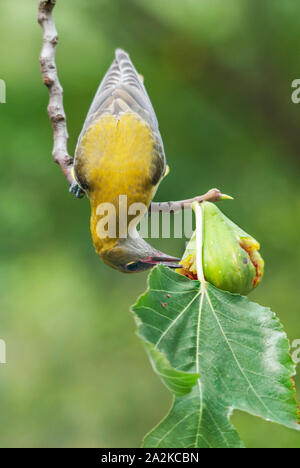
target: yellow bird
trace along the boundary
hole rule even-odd
[[[161,263],[177,269],[179,259],[168,256],[150,246],[138,235],[136,227],[140,219],[147,211],[158,187],[167,171],[166,158],[156,116],[143,83],[142,77],[138,74],[127,53],[119,49],[115,52],[115,59],[100,85],[89,111],[77,144],[74,163],[74,178],[76,182],[71,186],[71,191],[78,195],[81,190],[87,194],[91,205],[91,234],[96,252],[106,264],[125,273],[144,271],[159,263]],[[120,221],[121,211],[120,202],[126,195],[127,207],[139,203],[143,207],[138,218],[128,213],[124,229]],[[113,235],[104,234],[99,227],[103,218],[115,228]],[[119,230],[125,230],[121,236]]]

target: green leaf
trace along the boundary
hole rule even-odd
[[[137,318],[139,335],[145,344],[155,370],[174,395],[173,406],[164,420],[146,436],[143,447],[181,448],[228,447],[243,447],[242,442],[229,420],[233,410],[241,410],[299,431],[298,410],[292,377],[295,373],[295,366],[289,354],[289,344],[280,322],[269,309],[249,301],[246,297],[219,290],[205,282],[192,281],[162,266],[158,266],[150,274],[148,291],[139,298],[133,310]]]
[[[154,370],[160,377],[163,382],[169,390],[173,392],[175,396],[182,396],[190,392],[193,386],[197,383],[200,374],[194,374],[183,372],[178,371],[172,368],[170,364],[163,353],[162,353],[150,343],[145,343],[146,349],[148,353],[149,358]]]

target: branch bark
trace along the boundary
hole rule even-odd
[[[233,198],[229,196],[224,194],[222,194],[219,190],[215,188],[208,191],[206,194],[189,199],[179,201],[161,202],[152,202],[149,207],[149,213],[162,212],[168,213],[173,212],[175,213],[184,209],[185,208],[190,208],[194,202],[200,203],[205,201],[216,202],[220,200],[231,199]]]
[[[44,84],[48,87],[50,98],[48,108],[48,113],[52,123],[54,142],[52,155],[55,162],[60,165],[63,172],[70,185],[74,182],[71,171],[73,164],[73,159],[68,153],[67,145],[68,139],[68,135],[66,119],[63,103],[63,90],[58,77],[55,60],[56,46],[58,42],[58,36],[53,17],[52,12],[56,4],[56,0],[40,0],[38,7],[38,21],[43,30],[43,45],[40,57],[41,71]]]

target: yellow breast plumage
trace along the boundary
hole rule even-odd
[[[75,171],[76,176],[81,185],[86,187],[91,202],[92,214],[91,228],[94,241],[97,236],[95,232],[98,217],[96,213],[97,207],[102,203],[110,203],[115,206],[117,216],[119,209],[118,204],[120,195],[126,195],[128,206],[138,202],[148,206],[152,199],[158,182],[162,174],[162,168],[157,166],[156,144],[155,137],[148,124],[135,114],[124,114],[117,118],[111,115],[105,115],[91,125],[86,131],[77,149]],[[111,244],[113,240],[102,241],[97,239],[97,251],[107,247],[107,241]],[[160,169],[160,176],[155,175]]]
[[[125,194],[131,198],[131,202],[141,201],[141,195],[147,202],[147,192],[152,190],[152,156],[155,144],[151,130],[141,119],[133,114],[124,114],[118,120],[115,116],[106,115],[92,125],[86,132],[77,151],[76,165],[75,169],[77,177],[87,185],[90,198],[97,196],[97,202],[113,202],[119,194]]]

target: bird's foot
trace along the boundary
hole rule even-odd
[[[70,187],[69,192],[75,195],[75,197],[80,199],[84,197],[85,195],[85,193],[77,183],[78,182],[73,181]]]

